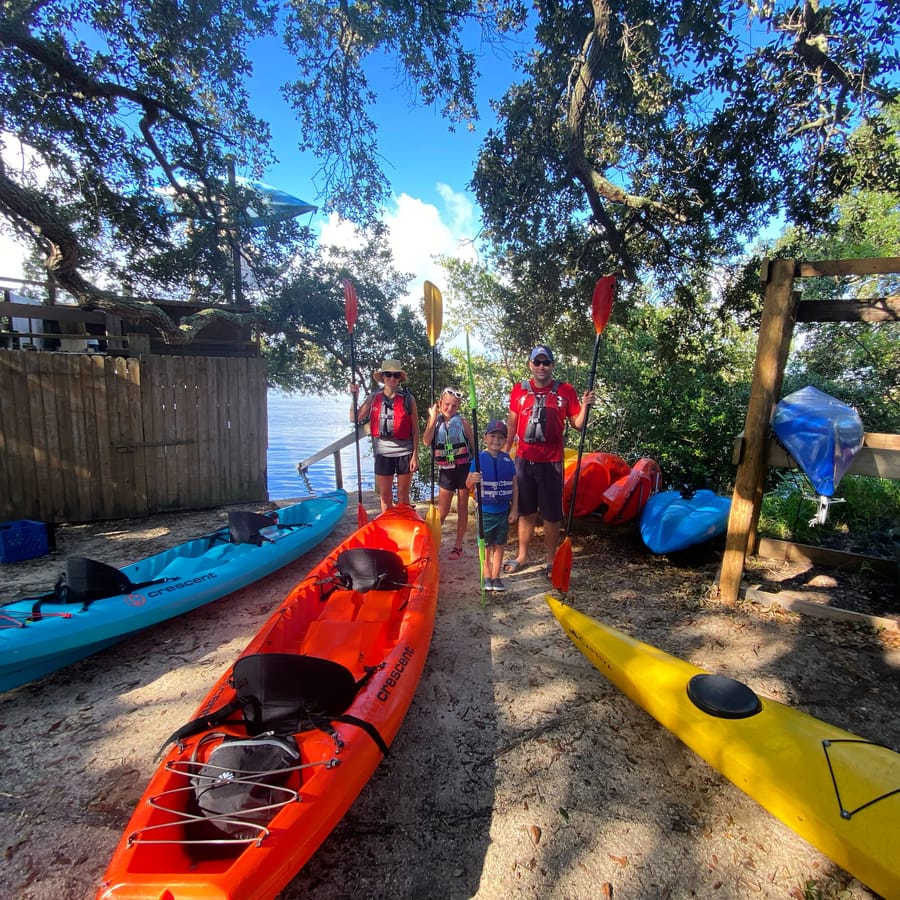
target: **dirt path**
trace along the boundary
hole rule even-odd
[[[574,648],[550,615],[543,598],[547,584],[535,566],[507,578],[508,591],[481,607],[474,537],[461,561],[448,561],[449,540],[441,552],[441,594],[432,650],[413,707],[387,759],[333,834],[283,894],[283,898],[546,898],[837,898],[856,900],[875,896],[733,787],[607,683]],[[0,698],[0,725],[4,762],[0,794],[0,827],[6,862],[0,886],[2,900],[71,900],[92,897],[115,844],[153,768],[153,755],[174,727],[189,719],[200,699],[290,588],[324,553],[356,527],[355,503],[326,544],[262,582]],[[741,605],[733,610],[707,600],[717,561],[711,554],[680,565],[650,555],[633,536],[576,535],[570,602],[585,611],[701,666],[747,681],[754,689],[869,738],[900,746],[900,652],[898,641],[844,625]],[[48,558],[1,567],[0,600],[23,583],[51,584],[66,555],[88,555],[118,566],[225,522],[225,512],[217,511],[60,529],[57,551]]]

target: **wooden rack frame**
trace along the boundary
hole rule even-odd
[[[743,435],[738,448],[738,466],[718,587],[720,600],[733,605],[738,598],[747,554],[753,552],[757,542],[757,529],[767,466],[779,464],[770,439],[770,421],[780,393],[795,322],[882,321],[900,321],[900,297],[896,296],[869,300],[803,301],[795,286],[795,279],[807,277],[865,276],[900,273],[900,257],[821,261],[801,261],[790,259],[762,260],[761,279],[766,289],[751,390]],[[870,455],[877,458],[876,463],[864,456],[859,471],[891,478],[900,478],[900,435],[866,435]]]

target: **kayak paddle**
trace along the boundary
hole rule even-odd
[[[356,366],[353,330],[357,318],[358,306],[357,296],[354,284],[350,279],[342,279],[345,301],[345,316],[350,338],[351,372],[351,382],[355,381]],[[359,442],[358,395],[353,393],[352,409],[353,413],[358,491],[358,507],[357,511],[358,527],[362,527],[368,523],[368,516],[362,501],[361,472],[361,463]]]
[[[554,587],[565,596],[569,587],[572,563],[572,550],[570,537],[575,506],[577,489],[590,409],[586,407],[581,429],[572,492],[569,505],[565,539],[556,551],[551,571],[551,581]],[[588,386],[589,391],[593,389],[595,378],[600,340],[611,313],[616,282],[615,276],[603,276],[596,282],[592,299],[592,317],[596,332]]]
[[[467,330],[466,335],[466,353],[472,421],[474,448],[474,461],[475,471],[480,473],[480,446],[478,438],[477,413],[477,399],[469,346],[469,335]],[[482,502],[482,490],[480,480],[476,485],[476,512],[478,527],[478,547],[481,597],[483,608],[486,605],[484,567],[486,554],[483,519],[481,506]]]
[[[440,334],[442,325],[442,293],[432,282],[426,280],[424,284],[424,308],[429,341],[431,348],[431,392],[432,402],[435,402],[435,390],[436,343]],[[435,477],[434,454],[432,446],[431,461],[431,501],[426,516],[426,523],[431,533],[436,547],[440,545],[441,531],[441,524],[439,512],[435,505]]]

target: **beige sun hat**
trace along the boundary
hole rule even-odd
[[[399,381],[402,383],[408,381],[407,374],[403,369],[402,365],[398,359],[384,359],[381,368],[374,373],[375,380],[380,383],[384,383],[384,372],[400,372],[400,377]]]

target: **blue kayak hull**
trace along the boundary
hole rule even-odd
[[[43,603],[39,620],[33,617],[34,598],[6,604],[0,610],[0,691],[8,691],[104,649],[134,633],[228,595],[272,573],[306,553],[331,533],[346,511],[347,496],[343,489],[312,497],[277,511],[279,525],[295,528],[272,530],[269,540],[259,545],[229,543],[227,529],[197,538],[141,560],[119,570],[134,584],[167,579],[127,593],[95,600],[86,605],[74,603]]]
[[[731,502],[731,498],[718,496],[713,491],[698,490],[690,497],[685,497],[678,491],[660,492],[650,497],[643,508],[640,525],[641,538],[651,551],[659,554],[676,552],[712,539],[726,531]]]
[[[776,405],[773,415],[772,427],[775,434],[808,478],[817,494],[827,497],[832,497],[838,484],[864,443],[864,428],[858,413],[851,407],[812,386],[808,386],[787,396]]]

